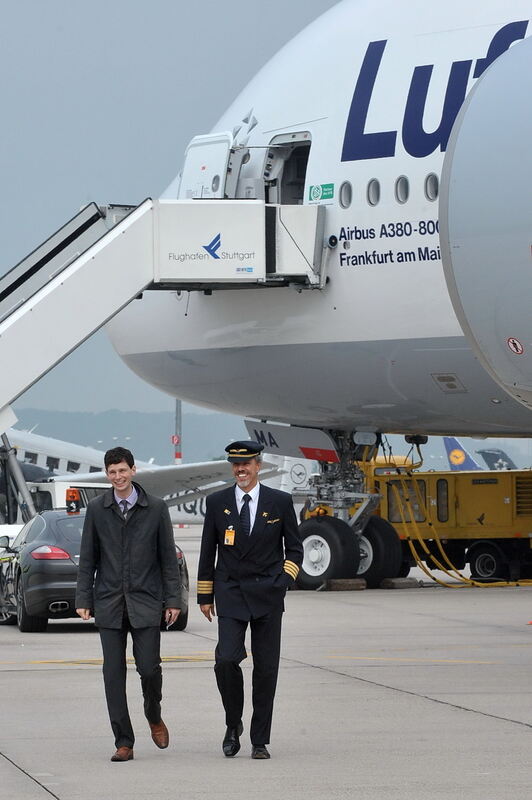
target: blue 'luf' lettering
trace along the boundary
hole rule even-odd
[[[467,60],[454,62],[451,67],[442,110],[441,121],[435,131],[427,132],[422,125],[434,64],[414,67],[405,109],[402,127],[402,142],[407,153],[420,159],[439,149],[445,151],[453,124],[464,100],[473,62]],[[365,132],[368,113],[387,40],[369,43],[355,87],[347,121],[342,152],[342,161],[349,161],[393,157],[396,149],[397,131]],[[486,68],[515,42],[525,37],[528,26],[528,20],[508,24],[498,31],[489,44],[486,57],[476,60],[473,78],[479,77]]]

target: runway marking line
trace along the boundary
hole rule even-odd
[[[415,658],[381,657],[359,656],[328,656],[329,659],[334,660],[374,661],[394,663],[401,662],[407,663],[458,664],[494,665],[500,664],[502,662],[490,661],[471,660],[459,659],[431,659]]]
[[[103,658],[97,658],[93,659],[67,659],[45,660],[32,660],[24,662],[6,661],[0,661],[0,665],[14,665],[18,664],[33,665],[45,665],[49,664],[64,665],[93,665],[97,666],[103,664]],[[165,656],[160,659],[165,663],[190,662],[208,662],[214,660],[214,653],[199,653],[183,656]],[[126,659],[127,664],[134,665],[134,660],[131,656]]]

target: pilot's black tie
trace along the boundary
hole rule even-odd
[[[242,497],[243,501],[242,507],[240,513],[240,523],[242,532],[244,535],[249,536],[251,532],[250,516],[249,503],[251,499],[250,495],[246,494]]]

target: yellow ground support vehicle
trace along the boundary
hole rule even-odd
[[[450,472],[415,472],[409,462],[397,462],[401,466],[394,466],[379,458],[359,465],[366,475],[366,492],[380,495],[380,503],[359,535],[360,559],[357,575],[365,578],[369,587],[378,586],[384,577],[405,576],[415,561],[414,553],[433,570],[443,559],[439,543],[451,564],[460,570],[469,562],[472,578],[479,582],[514,581],[532,577],[532,470]],[[330,523],[332,510],[323,504],[304,514],[306,519],[325,517]],[[356,513],[356,503],[349,512]]]

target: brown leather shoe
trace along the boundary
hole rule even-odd
[[[133,747],[121,746],[123,747],[119,747],[111,758],[111,762],[123,762],[135,759],[134,758]]]
[[[165,724],[162,720],[158,723],[149,723],[151,731],[151,736],[153,741],[158,748],[163,749],[167,748],[169,743],[169,733]]]

